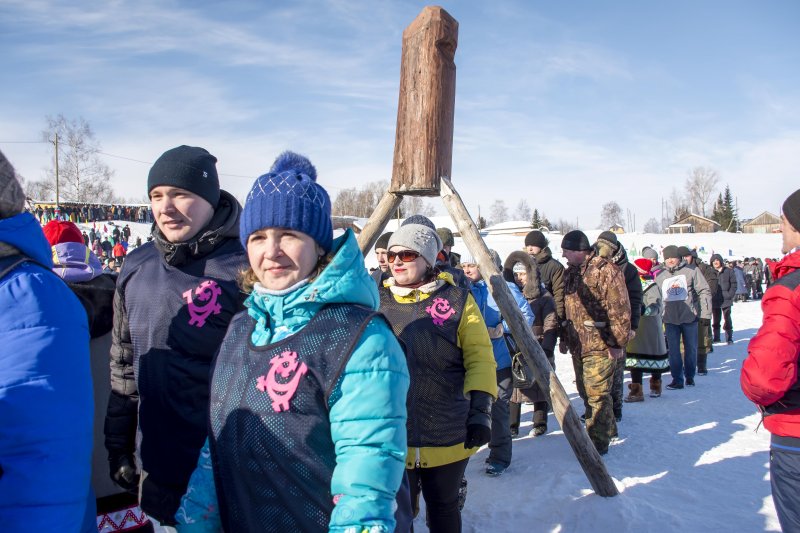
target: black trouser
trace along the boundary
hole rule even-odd
[[[426,504],[429,532],[434,533],[460,533],[462,529],[461,516],[458,506],[459,489],[469,458],[439,467],[407,469],[411,490],[411,502],[416,501],[421,490]]]
[[[533,403],[534,410],[533,413],[533,427],[535,428],[540,426],[547,427],[547,415],[549,406],[547,401]],[[520,425],[522,404],[513,402],[509,402],[509,411],[510,427],[512,431],[516,430],[518,432]]]
[[[722,329],[727,332],[732,332],[731,307],[718,308],[712,308],[713,322],[713,333],[714,341],[717,342],[720,340],[720,322],[724,317],[724,325]]]
[[[643,378],[644,370],[640,369],[633,369],[630,371],[632,383],[643,384]],[[659,380],[661,379],[662,371],[652,370],[654,371],[650,371],[652,379]]]

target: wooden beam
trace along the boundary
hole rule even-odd
[[[477,261],[481,273],[505,320],[518,346],[534,372],[536,381],[544,393],[549,395],[555,415],[563,431],[594,491],[601,496],[606,497],[616,496],[618,491],[603,462],[580,421],[555,373],[548,362],[544,352],[526,322],[505,281],[493,262],[487,246],[481,237],[462,200],[447,178],[442,178],[441,192],[442,200],[456,225],[468,250]]]
[[[368,220],[365,226],[357,238],[358,243],[362,253],[366,257],[374,245],[394,213],[402,201],[402,195],[388,192],[384,194],[375,210]]]
[[[390,191],[414,195],[435,196],[439,194],[439,177],[451,175],[456,71],[454,57],[457,45],[458,31],[458,22],[439,6],[427,6],[403,32],[400,84],[393,171]]]

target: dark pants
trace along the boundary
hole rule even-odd
[[[434,533],[460,533],[462,529],[461,516],[458,505],[459,490],[469,458],[439,467],[407,469],[411,490],[411,502],[416,501],[421,490],[426,504],[429,532]]]
[[[800,454],[796,451],[780,450],[773,446],[770,452],[770,473],[772,494],[778,517],[783,532],[800,532],[800,507],[797,502],[800,491]]]
[[[715,343],[720,341],[720,328],[722,319],[724,318],[724,323],[722,329],[727,333],[733,330],[731,318],[731,306],[721,308],[712,308],[713,324],[713,335]]]
[[[622,414],[623,396],[623,390],[625,366],[626,357],[622,357],[621,359],[616,360],[611,394],[613,403],[613,411],[616,418],[621,418]]]
[[[493,402],[491,410],[491,440],[489,444],[490,451],[487,462],[499,463],[507,467],[511,463],[512,451],[512,441],[510,429],[509,404],[513,391],[513,386],[511,368],[496,370],[496,375],[498,390],[497,399]]]
[[[644,370],[640,369],[633,369],[630,371],[632,383],[643,384],[643,378]],[[662,371],[650,371],[652,379],[659,380],[661,379]]]
[[[670,372],[674,382],[684,384],[684,378],[693,380],[696,372],[697,356],[697,347],[698,323],[695,321],[690,323],[678,324],[666,324],[665,326],[670,364]],[[682,358],[680,349],[681,337],[683,340],[683,356]]]
[[[547,427],[547,416],[549,407],[548,402],[544,401],[545,402],[534,402],[533,405],[534,409],[533,414],[533,427]],[[522,405],[520,403],[510,402],[509,405],[509,417],[511,430],[519,430],[521,418],[521,409]]]

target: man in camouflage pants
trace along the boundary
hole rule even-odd
[[[559,347],[563,354],[568,347],[572,357],[578,391],[586,406],[586,429],[597,451],[602,455],[607,453],[610,440],[618,434],[614,416],[611,392],[616,360],[624,357],[624,348],[628,341],[630,333],[630,307],[627,289],[622,272],[614,265],[598,255],[590,245],[587,237],[582,231],[574,230],[564,236],[561,246],[568,265],[564,278],[565,308],[566,320],[564,324],[565,338]]]

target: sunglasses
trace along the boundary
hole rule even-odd
[[[420,253],[412,250],[402,250],[398,252],[391,251],[387,252],[387,259],[389,263],[394,263],[396,258],[398,258],[404,263],[411,262],[420,257]]]

